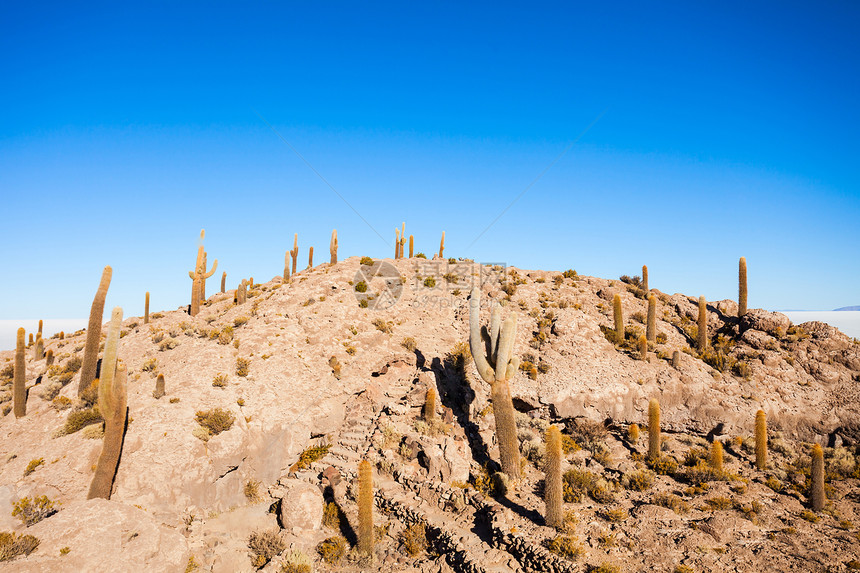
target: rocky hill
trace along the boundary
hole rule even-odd
[[[124,319],[117,353],[127,369],[128,421],[111,498],[86,500],[104,434],[94,392],[77,393],[85,331],[44,341],[54,360],[50,366],[29,347],[26,353],[26,416],[12,414],[13,351],[0,353],[3,411],[0,426],[0,549],[3,571],[467,571],[844,571],[860,568],[860,450],[860,344],[821,322],[792,325],[785,315],[752,309],[738,320],[736,301],[712,301],[706,304],[707,349],[698,352],[698,298],[644,289],[637,277],[621,281],[553,272],[482,266],[467,261],[410,259],[370,261],[356,257],[248,286],[246,303],[236,304],[234,290],[208,296],[195,317],[185,308]],[[469,351],[469,295],[476,283],[482,292],[484,324],[489,322],[488,300],[501,301],[503,315],[519,318],[513,348],[520,367],[510,381],[523,475],[513,483],[499,472],[499,449],[489,386],[479,377]],[[551,529],[544,522],[544,434],[551,423],[563,429],[564,524]],[[375,539],[372,558],[358,550],[358,465],[365,458],[373,466]],[[824,446],[826,506],[819,512],[810,506],[812,443]],[[660,403],[662,436],[660,457],[648,456],[648,406],[653,398]],[[768,466],[756,469],[755,422],[759,409],[768,416]],[[638,340],[646,331],[649,293],[656,301],[656,336],[643,356]],[[626,331],[623,340],[614,328],[613,299],[618,293]],[[713,441],[723,445],[722,467],[712,457]],[[429,413],[425,407],[429,388],[439,397]],[[158,374],[164,377],[165,395],[154,394]]]

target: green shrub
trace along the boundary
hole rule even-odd
[[[75,410],[69,413],[61,433],[65,435],[72,434],[89,425],[103,422],[103,419],[99,411],[97,406],[92,406],[94,407],[79,410]]]
[[[245,482],[244,487],[244,494],[246,498],[250,501],[256,501],[260,499],[259,491],[259,487],[262,483],[258,480],[249,479]]]
[[[234,327],[239,327],[247,323],[250,317],[242,315],[244,316],[242,316],[236,317],[233,322]]]
[[[322,446],[316,446],[305,449],[300,455],[299,459],[291,469],[308,469],[311,465],[311,464],[327,455],[330,445],[324,445]]]
[[[372,265],[374,264],[374,260],[371,257],[365,256],[360,259],[360,264],[363,265],[367,266]]]
[[[44,464],[44,458],[38,458],[30,461],[25,470],[23,474],[25,477],[31,474],[40,466]]]
[[[426,259],[427,258],[425,254],[421,252],[420,252],[416,254],[416,258]]]
[[[354,289],[356,292],[365,293],[367,290],[367,283],[363,280],[355,284]]]
[[[21,499],[13,505],[13,509],[12,516],[20,519],[24,525],[28,527],[57,512],[54,506],[54,502],[51,501],[44,495],[35,498],[25,497]]]
[[[255,567],[262,567],[268,563],[272,558],[280,554],[286,547],[285,542],[282,540],[278,529],[251,532],[248,542],[248,547],[251,551],[252,555],[252,562]]]
[[[576,560],[584,554],[585,550],[575,537],[570,535],[560,535],[547,542],[547,549],[553,553],[570,560]]]
[[[23,535],[5,531],[0,533],[0,562],[11,560],[21,555],[28,556],[38,547],[40,540],[32,535]]]
[[[347,543],[345,539],[341,536],[335,536],[326,539],[317,545],[317,553],[321,556],[322,560],[328,564],[333,565],[339,563],[346,553]]]
[[[434,277],[428,277],[424,279],[423,283],[425,287],[429,288],[433,288],[436,286],[436,282]]]
[[[237,357],[236,362],[236,374],[241,377],[246,377],[248,374],[250,362],[250,359],[242,357]]]
[[[231,412],[218,408],[205,411],[197,411],[195,416],[198,424],[207,430],[210,435],[217,435],[230,429],[235,421],[235,417]]]
[[[279,573],[312,573],[312,566],[309,556],[299,549],[295,549],[288,552],[283,561],[280,568]]]
[[[212,385],[214,387],[220,387],[222,388],[227,386],[227,377],[224,373],[219,373],[213,378]]]
[[[652,501],[653,504],[671,509],[678,514],[686,514],[689,510],[689,505],[680,497],[674,494],[673,493],[656,493]]]
[[[401,346],[410,351],[414,351],[417,346],[416,340],[412,337],[407,337],[401,342]]]
[[[415,523],[404,530],[399,537],[400,542],[406,552],[409,556],[414,558],[424,553],[428,544],[426,536],[426,530],[424,524],[420,523]]]
[[[654,473],[647,470],[635,470],[629,473],[623,475],[622,482],[625,488],[635,491],[643,491],[648,489],[653,485],[654,479]]]
[[[677,471],[678,465],[676,460],[670,456],[662,455],[654,459],[648,460],[647,464],[649,468],[658,474],[663,475],[674,475]]]

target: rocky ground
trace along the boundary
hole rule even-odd
[[[85,339],[84,331],[45,341],[56,357],[51,367],[27,352],[28,415],[18,419],[10,412],[12,352],[1,352],[0,530],[3,544],[26,534],[39,540],[35,550],[2,563],[8,571],[425,571],[845,571],[860,568],[860,449],[860,344],[821,322],[793,326],[784,315],[754,309],[738,321],[735,301],[708,303],[709,353],[695,352],[697,298],[651,290],[657,297],[657,342],[643,361],[633,341],[644,331],[647,302],[637,280],[609,280],[566,273],[482,267],[465,261],[383,260],[368,266],[356,257],[250,287],[247,303],[236,305],[233,292],[212,294],[195,318],[184,309],[125,319],[118,354],[128,368],[129,422],[111,501],[85,499],[102,443],[100,419],[77,394],[77,370]],[[482,284],[484,303],[493,298],[519,317],[515,347],[522,369],[511,382],[524,467],[523,480],[512,485],[496,476],[499,457],[488,387],[477,374],[468,351],[468,295],[473,281]],[[551,423],[564,428],[566,525],[558,530],[543,525],[543,434]],[[374,464],[376,546],[372,562],[355,551],[356,473],[361,458]],[[810,444],[825,445],[828,504],[819,514],[808,510]],[[661,403],[663,438],[661,464],[647,462],[647,407],[653,397]],[[767,472],[755,470],[752,434],[757,409],[767,412],[771,455]],[[612,297],[620,293],[628,338],[611,343]],[[714,439],[725,446],[724,471],[708,471],[707,450]],[[422,412],[428,387],[438,392],[437,421],[425,423]],[[165,376],[166,395],[153,397],[157,374]],[[631,423],[644,429],[637,441],[629,433]],[[682,351],[676,368],[670,363],[674,350]]]

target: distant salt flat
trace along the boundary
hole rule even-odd
[[[38,323],[39,319],[15,319],[11,320],[0,320],[0,350],[14,350],[16,342],[16,336],[18,328],[25,328],[28,339],[31,332],[35,334],[38,330]],[[61,331],[68,333],[73,332],[86,327],[88,319],[84,318],[78,319],[47,319],[43,320],[43,337],[46,339]]]
[[[810,321],[818,321],[826,323],[837,328],[850,337],[860,338],[860,311],[780,311],[784,314],[789,317],[794,324],[799,324]]]

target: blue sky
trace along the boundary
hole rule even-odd
[[[243,276],[265,281],[281,272],[284,252],[298,231],[303,261],[310,244],[324,261],[332,227],[339,230],[341,255],[391,256],[394,228],[404,220],[421,250],[432,254],[444,229],[447,255],[615,278],[649,265],[652,287],[715,299],[736,298],[737,258],[748,257],[751,307],[817,309],[860,304],[860,185],[858,128],[860,124],[860,5],[846,2],[600,4],[428,3],[248,3],[46,4],[0,4],[0,186],[4,215],[0,231],[4,270],[0,293],[0,319],[86,317],[104,264],[115,268],[107,307],[122,305],[127,316],[143,314],[143,291],[150,290],[154,310],[187,304],[199,230],[207,228],[206,248],[233,285]],[[385,242],[322,182],[258,116],[262,115],[385,238]],[[573,141],[571,147],[483,236],[474,239]]]

